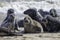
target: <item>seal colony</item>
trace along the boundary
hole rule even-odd
[[[6,33],[4,34],[0,34],[1,35],[18,35],[18,36],[23,34],[24,33],[39,33],[50,32],[48,33],[60,32],[60,21],[56,18],[59,17],[57,14],[55,9],[51,9],[49,12],[45,11],[42,10],[44,9],[39,9],[37,12],[37,9],[31,8],[29,9],[28,9],[23,12],[26,16],[23,20],[19,20],[18,22],[16,21],[14,11],[15,13],[14,9],[8,9],[6,18],[5,18],[0,27],[0,33]],[[19,31],[22,31],[17,28],[19,27],[23,27],[25,29],[21,32]],[[39,14],[38,15],[38,13],[39,13]],[[16,32],[17,31],[19,32]]]

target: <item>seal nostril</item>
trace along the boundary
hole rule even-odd
[[[25,22],[28,22],[26,19]]]

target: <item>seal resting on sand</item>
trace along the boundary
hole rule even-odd
[[[37,33],[41,32],[42,34],[43,30],[43,29],[40,23],[34,20],[29,16],[27,15],[24,19],[24,31],[27,33]]]

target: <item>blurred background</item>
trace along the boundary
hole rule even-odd
[[[6,16],[7,12],[7,10],[11,8],[15,10],[15,12],[16,16],[15,14],[16,18],[18,18],[20,20],[24,18],[25,16],[23,13],[24,11],[30,8],[36,8],[38,11],[38,9],[42,9],[46,11],[48,11],[52,8],[56,9],[58,15],[60,15],[60,0],[0,0],[0,15],[1,19],[0,17],[1,21],[0,19],[1,22],[0,23],[3,21]]]

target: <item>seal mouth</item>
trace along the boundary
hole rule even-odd
[[[29,24],[30,22],[29,23],[26,19],[25,24]]]

